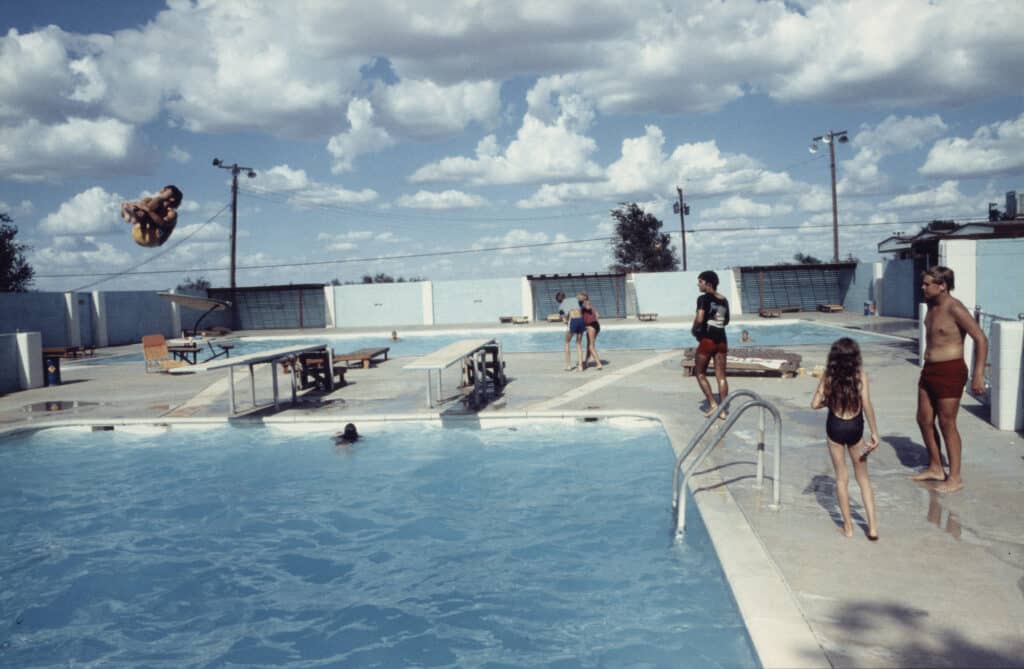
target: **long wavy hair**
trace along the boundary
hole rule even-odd
[[[852,339],[843,336],[832,344],[827,360],[826,375],[827,380],[824,389],[827,406],[835,413],[853,413],[861,410],[861,374],[862,360],[859,345]]]

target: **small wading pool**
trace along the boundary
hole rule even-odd
[[[0,439],[0,608],[6,618],[0,632],[0,665],[21,667],[346,666],[565,666],[758,666],[753,647],[700,517],[691,503],[686,539],[675,543],[670,508],[673,454],[662,428],[651,421],[613,420],[594,423],[536,422],[484,429],[444,428],[418,423],[360,426],[365,438],[352,447],[335,447],[327,431],[296,427],[131,429],[97,432],[74,428],[49,429]]]
[[[367,347],[390,347],[389,356],[410,356],[427,354],[460,339],[473,338],[494,338],[500,341],[505,352],[552,352],[564,350],[564,330],[553,328],[510,329],[506,328],[456,331],[399,331],[400,341],[392,341],[386,333],[374,335],[318,335],[306,334],[287,336],[234,338],[233,356],[264,351],[284,346],[299,345],[328,344],[339,353]],[[829,344],[841,336],[848,336],[862,343],[891,341],[887,338],[860,331],[806,322],[730,325],[727,329],[730,347],[751,347]],[[686,324],[652,324],[641,326],[618,325],[612,321],[604,326],[597,340],[598,350],[635,349],[669,349],[695,346],[695,342]],[[141,353],[133,353],[101,358],[83,360],[80,364],[141,362]],[[749,332],[752,341],[745,343],[740,340],[743,329]],[[199,360],[209,356],[201,352]]]

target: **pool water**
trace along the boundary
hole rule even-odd
[[[0,612],[0,665],[21,667],[88,666],[119,667],[252,666],[311,667],[757,666],[756,655],[699,515],[693,509],[684,543],[674,542],[670,506],[673,455],[664,432],[652,422],[621,425],[602,423],[544,423],[479,430],[431,427],[422,424],[360,425],[365,438],[352,447],[336,447],[327,433],[255,428],[178,429],[140,432],[49,429],[0,441]]]
[[[288,346],[328,344],[338,353],[369,347],[390,347],[390,357],[424,355],[461,339],[499,339],[505,352],[551,352],[564,350],[564,331],[556,328],[534,329],[494,329],[451,331],[419,331],[401,332],[399,341],[392,341],[386,334],[368,335],[342,335],[308,334],[292,336],[233,338],[232,357]],[[882,337],[860,331],[804,322],[731,325],[727,328],[730,348],[829,344],[844,335],[863,343],[885,341]],[[603,328],[597,340],[598,351],[622,349],[668,349],[696,346],[688,327],[681,325],[618,326],[614,324]],[[83,360],[76,364],[142,363],[141,352]],[[742,330],[748,331],[752,341],[741,342]],[[201,352],[198,357],[200,361],[209,356]]]

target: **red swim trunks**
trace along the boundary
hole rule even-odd
[[[919,388],[923,389],[932,399],[961,398],[968,379],[968,369],[963,358],[939,362],[926,362],[920,375]]]
[[[705,355],[710,356],[718,353],[727,354],[728,350],[728,346],[726,341],[721,341],[717,342],[710,338],[702,338],[698,346],[696,353],[700,355]]]

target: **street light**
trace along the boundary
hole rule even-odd
[[[831,131],[821,136],[813,137],[809,150],[812,154],[817,153],[818,149],[817,142],[821,141],[829,146],[830,159],[833,226],[833,262],[839,262],[837,201],[836,188],[835,143],[848,143],[847,131]]]

